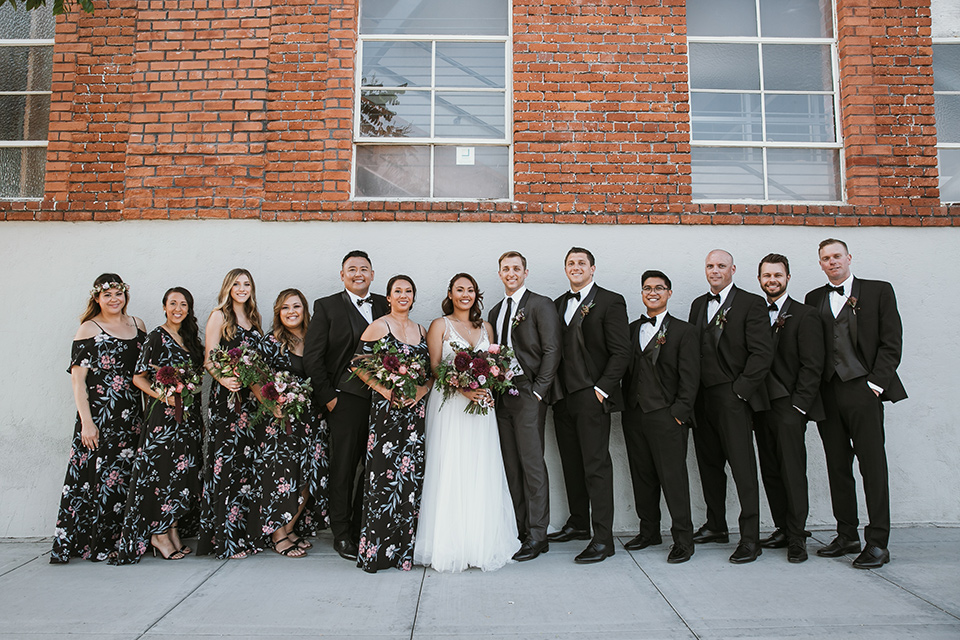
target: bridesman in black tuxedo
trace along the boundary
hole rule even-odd
[[[799,563],[807,560],[805,527],[808,513],[805,434],[807,420],[822,420],[824,416],[819,394],[819,387],[824,357],[822,328],[820,318],[815,309],[792,299],[787,294],[787,286],[790,279],[789,262],[784,255],[770,253],[762,259],[758,268],[758,280],[767,300],[771,334],[774,348],[774,359],[765,383],[771,409],[754,413],[754,426],[759,458],[761,475],[776,529],[772,535],[761,540],[761,546],[767,548],[787,548],[788,562]]]
[[[819,262],[830,283],[807,293],[805,302],[816,309],[823,323],[825,359],[820,388],[826,416],[818,425],[825,452],[833,509],[837,522],[837,536],[831,543],[817,552],[822,557],[835,557],[860,551],[858,509],[852,459],[856,456],[862,477],[869,521],[864,531],[865,546],[852,565],[858,568],[879,568],[890,560],[888,549],[890,519],[888,470],[884,444],[883,401],[897,402],[908,397],[896,371],[902,354],[902,325],[893,288],[888,282],[858,279],[851,274],[852,257],[843,241],[831,238],[819,243]]]
[[[513,380],[520,395],[505,394],[497,400],[496,411],[503,461],[516,515],[518,528],[523,545],[512,558],[517,561],[531,560],[548,551],[547,530],[549,523],[549,480],[544,455],[544,436],[547,407],[553,400],[553,386],[560,361],[562,341],[560,319],[551,299],[528,290],[524,284],[528,274],[526,258],[517,251],[508,251],[500,257],[498,274],[505,287],[505,299],[491,309],[489,320],[495,331],[496,341],[513,348],[519,368]]]
[[[576,539],[591,539],[589,526],[593,526],[592,542],[574,560],[579,563],[600,562],[615,553],[612,530],[614,513],[612,463],[609,452],[610,413],[621,410],[622,402],[620,383],[630,357],[629,332],[625,300],[621,295],[602,288],[594,283],[595,261],[593,254],[585,248],[575,247],[568,251],[564,263],[571,290],[554,300],[563,322],[561,361],[555,386],[562,397],[554,406],[555,426],[570,514],[562,530],[549,535],[548,540],[560,542]]]
[[[388,312],[386,297],[376,294],[368,295],[374,272],[368,255],[362,251],[352,251],[344,257],[340,274],[345,290],[315,301],[313,315],[304,342],[304,366],[312,381],[314,405],[325,415],[329,430],[329,513],[336,551],[344,558],[356,561],[361,514],[362,482],[357,482],[357,472],[364,459],[369,425],[371,390],[360,379],[352,376],[348,367],[354,355],[361,335],[369,323]]]
[[[694,535],[694,542],[728,542],[725,508],[726,488],[725,462],[729,462],[740,503],[740,543],[729,560],[736,564],[752,562],[762,553],[759,543],[759,486],[752,432],[751,410],[769,409],[764,382],[772,361],[773,351],[766,305],[761,297],[737,288],[732,282],[736,269],[731,253],[720,249],[709,252],[705,261],[705,272],[711,291],[693,300],[688,320],[700,330],[701,384],[696,404],[696,424],[694,440],[702,487],[707,509],[707,521]]]
[[[622,382],[624,405],[622,420],[637,512],[640,521],[639,534],[624,545],[627,550],[638,550],[662,543],[660,501],[661,486],[672,521],[671,531],[674,543],[667,557],[668,563],[681,563],[690,559],[694,552],[689,481],[686,463],[689,431],[693,416],[694,404],[700,381],[699,336],[696,327],[667,314],[667,304],[672,294],[671,280],[661,271],[650,270],[642,275],[642,298],[647,312],[630,325],[631,360]]]

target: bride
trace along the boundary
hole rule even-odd
[[[430,393],[426,412],[426,459],[422,498],[414,556],[414,563],[431,566],[438,571],[458,572],[474,566],[485,571],[498,569],[508,562],[520,546],[515,516],[503,465],[495,412],[491,409],[487,415],[464,413],[469,402],[493,402],[487,390],[463,390],[444,401],[441,393]],[[461,349],[487,349],[490,345],[491,327],[481,319],[482,295],[473,276],[461,272],[453,277],[442,305],[444,316],[433,321],[428,332],[427,339],[432,369]]]

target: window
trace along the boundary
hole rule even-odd
[[[836,49],[832,8],[829,0],[687,0],[687,8],[693,200],[701,201],[838,202],[842,200]]]
[[[0,7],[0,199],[18,199],[43,198],[50,105],[53,48],[55,21],[49,10],[26,11],[22,6],[16,10],[8,3]]]
[[[361,0],[354,134],[355,146],[354,195],[359,199],[510,199],[512,183],[510,87],[510,2],[506,0]]]
[[[940,197],[942,202],[960,202],[960,39],[946,40],[934,40],[933,51],[933,58],[935,109],[937,128],[937,137]]]

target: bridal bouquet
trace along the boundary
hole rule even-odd
[[[391,391],[390,403],[398,407],[404,400],[416,397],[417,388],[427,383],[429,379],[429,364],[420,356],[415,355],[408,345],[400,344],[386,336],[372,344],[372,353],[356,356],[351,364],[354,376],[360,371],[367,373],[371,378]]]
[[[487,389],[496,394],[508,393],[515,396],[519,393],[512,381],[514,374],[513,366],[514,358],[513,351],[508,347],[492,343],[488,349],[471,350],[464,348],[457,350],[451,359],[444,360],[437,366],[437,388],[443,393],[444,401],[463,389],[481,390]],[[492,402],[470,402],[465,409],[465,413],[486,415],[493,406]]]
[[[227,350],[220,348],[211,350],[210,360],[214,368],[214,374],[215,378],[236,377],[244,387],[260,383],[270,374],[270,370],[259,353],[244,341],[241,345]],[[231,392],[230,400],[238,414],[241,410],[241,400],[238,392]]]
[[[275,410],[279,408],[288,435],[292,434],[291,420],[300,420],[308,414],[312,389],[309,380],[301,381],[295,376],[285,371],[278,371],[269,376],[268,380],[261,386],[262,407],[258,413],[258,418],[274,415]]]
[[[157,403],[162,401],[166,404],[171,397],[174,401],[174,416],[178,425],[182,423],[183,415],[193,403],[196,396],[201,392],[201,379],[195,370],[186,362],[157,367],[151,388],[159,394],[150,407],[148,414],[152,412]]]

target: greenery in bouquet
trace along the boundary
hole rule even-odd
[[[171,398],[175,401],[173,406],[175,419],[178,424],[182,423],[184,413],[188,412],[201,390],[201,379],[195,370],[186,362],[182,362],[171,365],[162,366],[157,368],[151,388],[159,394],[150,407],[148,414],[152,413],[155,406],[162,401],[166,405]]]
[[[415,354],[409,345],[402,344],[386,336],[372,344],[371,353],[356,356],[351,364],[354,377],[359,371],[367,374],[371,380],[380,384],[391,392],[390,402],[399,407],[405,400],[416,398],[417,388],[426,384],[430,380],[429,364],[423,357]]]
[[[492,343],[488,349],[471,350],[465,347],[459,348],[452,357],[440,362],[437,368],[436,388],[444,395],[444,401],[462,390],[487,390],[496,395],[508,394],[515,395],[519,393],[513,383],[514,371],[514,352],[508,347]],[[464,409],[465,413],[487,414],[493,403],[471,401]]]
[[[263,382],[270,374],[270,369],[263,360],[259,352],[244,341],[240,346],[228,349],[218,348],[210,351],[210,360],[214,369],[213,374],[217,379],[232,377],[237,378],[245,388]],[[238,392],[231,392],[230,400],[237,412],[241,412],[241,399]]]
[[[260,391],[262,405],[257,415],[257,420],[277,415],[278,411],[283,421],[287,435],[292,434],[292,421],[302,421],[309,411],[312,389],[309,379],[302,381],[292,374],[285,371],[279,371],[272,374],[266,382],[261,386]]]

